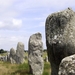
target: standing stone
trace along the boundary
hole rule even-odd
[[[17,58],[16,61],[18,64],[24,63],[24,44],[22,42],[18,42],[17,46],[16,55]]]
[[[7,61],[7,56],[0,56],[0,61]]]
[[[62,75],[75,75],[75,54],[64,58],[61,62],[59,68],[59,73],[57,74]]]
[[[7,61],[10,61],[10,53],[7,53]]]
[[[13,58],[16,53],[13,47],[12,49],[11,47],[10,52],[10,57],[12,57]]]
[[[4,61],[7,61],[7,56],[4,56]]]
[[[43,53],[43,48],[42,37],[40,33],[35,33],[37,34],[32,34],[34,35],[30,36],[29,43],[28,55],[28,59],[29,63],[30,71],[33,75],[42,75],[44,66],[44,63],[42,55]]]
[[[48,60],[50,61],[51,65],[51,75],[58,75],[59,63],[60,65],[61,60],[65,57],[70,55],[75,54],[75,12],[71,9],[69,8],[65,10],[60,12],[54,13],[48,16],[46,20],[45,30],[46,32],[46,44],[47,48]]]
[[[48,62],[48,58],[47,55],[44,59],[45,62]]]
[[[13,63],[16,63],[16,53],[14,49],[15,48],[11,48],[10,50],[10,54],[9,59],[10,57],[10,61],[13,65]]]

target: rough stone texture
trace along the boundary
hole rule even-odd
[[[29,40],[29,44],[28,55],[28,59],[30,70],[30,72],[34,75],[42,75],[44,66],[44,63],[42,55],[43,51],[42,52],[43,48],[42,37],[40,33],[36,33],[36,34],[31,35]]]
[[[17,57],[16,62],[17,63],[19,64],[24,63],[24,44],[22,42],[18,42],[17,46],[16,55],[16,59]]]
[[[75,55],[70,55],[72,56],[65,57],[61,62],[59,68],[59,73],[57,74],[62,75],[75,75]]]
[[[11,47],[10,52],[10,57],[14,57],[14,56],[16,53],[13,47],[12,49]]]
[[[7,53],[7,61],[10,61],[10,53]]]
[[[46,32],[46,44],[47,48],[48,60],[50,61],[51,65],[51,75],[58,75],[59,63],[60,65],[61,60],[65,57],[70,55],[75,54],[75,12],[71,9],[69,8],[65,10],[60,12],[54,13],[48,16],[46,20],[45,30]]]
[[[7,61],[7,56],[0,56],[0,61]]]
[[[10,50],[10,54],[9,59],[12,64],[16,63],[16,53],[14,49],[15,48],[11,48]]]

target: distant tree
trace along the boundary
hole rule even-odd
[[[28,52],[28,50],[24,50],[24,52]]]
[[[42,50],[45,52],[48,50],[46,49]]]
[[[0,53],[6,53],[8,51],[4,51],[3,49],[0,49]]]

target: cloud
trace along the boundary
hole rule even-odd
[[[42,1],[36,0],[38,1],[34,0],[29,0],[31,1],[25,0],[21,0],[21,2],[20,2],[16,5],[16,9],[17,8],[20,10],[27,11],[23,9],[28,9],[28,10],[36,8],[44,8],[48,9],[51,8],[49,9],[54,8],[56,9],[57,8],[62,8],[68,6],[74,6],[74,4],[75,0],[69,0],[71,1],[65,0],[60,0],[62,1],[58,0],[40,0]],[[18,6],[19,6],[19,7],[18,8]]]
[[[22,20],[17,18],[18,14],[18,12],[14,9],[15,7],[14,6],[14,2],[15,4],[17,0],[0,0],[0,29],[7,29],[7,30],[11,29],[9,30],[14,29],[12,30],[20,28],[22,25]],[[14,7],[14,8],[13,9],[13,7]]]
[[[13,19],[2,21],[0,21],[0,29],[16,29],[21,28],[22,24],[22,20],[18,19],[14,19],[13,17]]]
[[[74,9],[75,9],[75,0],[39,0],[41,1],[37,0],[0,0],[0,36],[1,34],[0,39],[0,48],[9,49],[12,47],[16,47],[17,42],[19,41],[24,42],[24,43],[26,47],[27,50],[28,46],[28,40],[30,35],[39,31],[40,32],[41,32],[44,38],[45,34],[45,23],[46,17],[50,14],[54,12],[56,12],[60,10],[65,9],[68,7],[70,7]],[[16,30],[17,30],[18,28],[18,31],[13,31]],[[45,41],[45,38],[42,40]],[[45,43],[44,41],[44,45],[45,47]]]
[[[22,23],[22,20],[16,19],[14,19],[12,20],[13,26],[20,27],[21,27]]]
[[[16,35],[9,35],[8,33],[8,36],[4,35],[1,35],[0,38],[0,50],[2,48],[3,49],[10,50],[10,48],[14,47],[12,48],[16,49],[18,41],[19,42],[23,42],[25,46],[25,49],[29,48],[28,47],[28,39],[29,39],[27,35],[27,37]]]

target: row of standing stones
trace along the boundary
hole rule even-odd
[[[30,73],[34,75],[42,75],[44,67],[43,53],[43,46],[42,37],[41,33],[36,33],[30,36],[28,46],[29,44],[28,48],[29,46],[28,53],[28,62],[30,70]],[[18,42],[17,46],[17,50],[13,50],[15,49],[13,48],[10,49],[10,53],[7,57],[7,61],[8,61],[13,64],[16,63],[16,64],[20,64],[24,63],[25,59],[24,61],[24,44],[22,42]],[[47,58],[47,56],[45,60],[46,61],[48,62]],[[4,58],[4,57],[3,56],[3,58]]]
[[[24,44],[22,42],[18,42],[17,46],[17,50],[15,52],[14,48],[12,48],[10,49],[10,53],[7,58],[7,61],[9,61],[13,64],[14,63],[20,64],[24,63]]]
[[[46,20],[45,27],[46,39],[46,43],[47,49],[48,59],[51,65],[51,75],[75,75],[75,12],[70,8],[68,8],[64,10],[56,13],[54,13],[48,16]]]
[[[46,34],[46,42],[47,48],[48,60],[50,61],[51,67],[51,75],[73,75],[75,74],[75,70],[74,66],[75,62],[74,58],[75,60],[75,55],[72,54],[75,54],[75,33],[74,35],[75,31],[75,12],[71,9],[69,8],[65,10],[60,12],[54,13],[48,16],[46,20],[45,28]],[[42,55],[43,49],[42,37],[40,33],[36,33],[36,34],[31,35],[29,39],[29,44],[28,48],[29,46],[28,53],[28,61],[30,69],[30,72],[34,75],[42,75],[44,66],[44,63]],[[23,60],[24,55],[23,57],[24,45],[21,43],[22,44],[18,43],[17,48],[16,55],[15,52],[12,52],[12,48],[10,52],[14,54],[11,54],[15,56],[14,58],[12,57],[14,60],[13,60],[14,62],[15,58],[17,63],[21,63]],[[73,56],[70,56],[71,55]]]
[[[47,51],[48,57],[49,62],[50,60],[51,68],[51,75],[75,75],[75,12],[70,8],[69,8],[65,10],[60,12],[54,13],[48,16],[46,20],[45,26],[46,40]],[[29,48],[28,51],[28,60],[30,71],[31,74],[36,75],[42,75],[44,67],[43,54],[43,46],[42,37],[41,33],[36,33],[32,35],[31,35],[29,39],[28,48]],[[8,56],[8,60],[12,62],[10,63],[16,63],[20,64],[24,62],[24,44],[20,42],[17,45],[17,49],[15,53],[15,51],[12,47],[10,50],[10,55]]]

